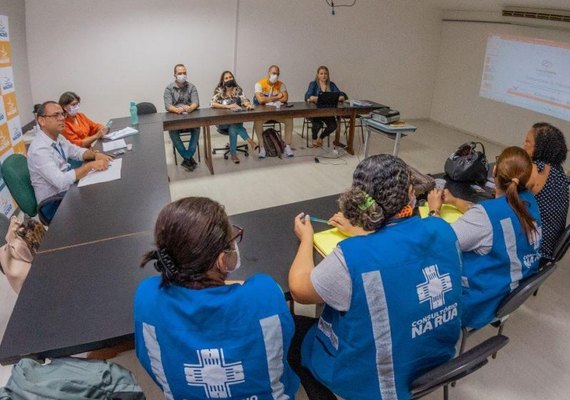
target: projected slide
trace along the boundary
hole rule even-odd
[[[566,43],[521,37],[502,35],[491,35],[488,39],[480,91],[480,96],[538,112],[565,120],[570,121],[570,43]]]

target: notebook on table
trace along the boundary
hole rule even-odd
[[[316,104],[318,108],[323,107],[337,107],[340,95],[340,93],[338,92],[321,92],[318,96],[317,102]]]
[[[348,237],[342,233],[336,228],[331,229],[320,232],[314,234],[313,239],[314,248],[324,257],[332,253],[333,249],[337,247],[338,243]]]

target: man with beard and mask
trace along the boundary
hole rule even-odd
[[[279,80],[280,70],[276,64],[269,67],[267,76],[256,83],[255,88],[255,102],[259,104],[265,104],[274,102],[287,103],[288,99],[288,93],[285,84]],[[276,119],[277,122],[284,123],[285,127],[285,132],[284,141],[286,145],[284,153],[287,157],[293,157],[294,154],[291,148],[293,127],[293,118],[284,118],[282,119]],[[263,127],[263,121],[254,121],[254,127],[260,146],[258,158],[265,158],[266,154],[262,139]]]
[[[164,91],[164,101],[166,111],[179,114],[187,114],[192,112],[199,107],[199,99],[196,87],[191,83],[187,81],[187,68],[182,64],[177,64],[174,68],[174,73],[175,81],[167,86]],[[176,149],[183,159],[181,166],[190,172],[196,168],[197,164],[193,157],[197,148],[200,128],[192,128],[188,130],[179,130],[169,131],[170,137]],[[179,136],[182,132],[190,132],[191,136],[187,149]]]
[[[226,109],[237,111],[244,109],[251,110],[255,108],[250,101],[245,95],[242,89],[237,83],[231,71],[224,71],[220,77],[219,83],[214,92],[211,102],[211,108]],[[248,134],[242,123],[219,125],[217,130],[227,130],[229,137],[229,148],[231,160],[236,164],[240,164],[240,160],[237,154],[237,137],[238,135],[249,144],[252,149],[255,147],[255,143],[250,139]]]
[[[60,96],[59,101],[60,105],[66,113],[65,124],[63,135],[67,140],[76,145],[82,147],[87,148],[91,147],[96,140],[102,138],[109,131],[108,127],[90,120],[84,113],[79,112],[81,99],[75,92],[67,91]]]
[[[208,198],[200,197],[188,197],[169,204],[159,213],[155,228],[155,248],[144,256],[141,266],[153,261],[160,275],[147,278],[140,283],[136,291],[134,302],[135,345],[138,361],[161,388],[167,399],[208,399],[212,398],[253,399],[294,399],[299,386],[299,380],[290,367],[286,358],[294,330],[293,321],[282,291],[276,282],[267,275],[257,274],[240,283],[226,281],[227,277],[240,266],[239,244],[243,235],[243,229],[231,224],[222,205]]]

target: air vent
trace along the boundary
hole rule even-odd
[[[517,22],[523,23],[522,19],[526,19],[527,24],[531,20],[546,22],[550,22],[557,23],[561,22],[566,23],[570,23],[570,11],[566,10],[544,9],[527,8],[517,7],[505,7],[502,11],[502,16],[508,19],[517,19]]]

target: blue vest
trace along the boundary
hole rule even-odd
[[[493,238],[490,254],[482,255],[471,252],[464,253],[463,286],[463,305],[462,324],[467,327],[478,328],[485,326],[494,319],[496,309],[503,298],[518,286],[520,280],[537,273],[540,256],[539,251],[541,240],[541,227],[540,216],[535,198],[530,192],[526,191],[519,194],[522,200],[528,205],[527,209],[536,222],[538,234],[533,243],[529,242],[516,215],[507,202],[506,195],[496,199],[487,200],[480,203],[491,221]]]
[[[352,294],[350,308],[347,312],[339,312],[327,305],[317,325],[310,330],[303,343],[302,361],[319,380],[335,393],[345,399],[403,400],[410,399],[410,385],[414,378],[453,357],[460,330],[460,303],[461,297],[460,266],[461,260],[456,237],[452,229],[445,221],[433,217],[422,220],[418,216],[399,220],[370,235],[350,238],[339,244],[345,258],[352,281]]]
[[[294,324],[280,288],[269,276],[255,275],[242,285],[236,284],[199,290],[194,290],[178,286],[159,288],[161,277],[153,277],[142,281],[136,292],[134,308],[136,353],[141,364],[164,392],[166,399],[208,399],[212,398],[259,399],[293,399],[299,387],[299,380],[288,364],[286,358],[294,330]]]

